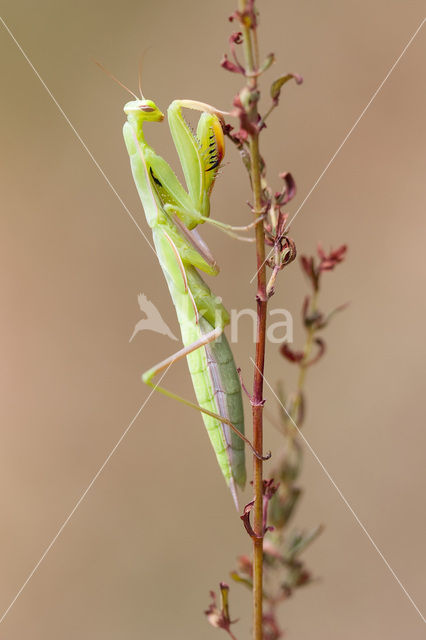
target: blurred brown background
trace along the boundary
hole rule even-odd
[[[157,306],[174,332],[178,329],[161,271],[146,243],[3,27],[0,31],[2,216],[1,221],[1,443],[0,447],[1,557],[0,610],[6,609],[147,396],[139,374],[176,346],[164,336],[146,332],[127,342],[140,315],[136,296],[142,290]],[[298,216],[291,231],[301,253],[312,252],[320,239],[327,247],[349,242],[348,262],[326,278],[325,308],[350,300],[351,304],[326,333],[328,355],[309,378],[309,402],[305,435],[420,608],[424,607],[424,315],[425,107],[424,70],[426,35],[424,27]],[[209,627],[202,616],[211,589],[228,576],[236,555],[250,549],[209,446],[200,417],[164,398],[153,396],[0,626],[1,640],[216,638],[222,633]],[[131,177],[121,132],[126,94],[95,67],[91,58],[99,59],[124,82],[136,88],[138,55],[148,46],[143,75],[144,92],[164,109],[174,97],[193,97],[227,108],[241,80],[218,67],[232,27],[226,19],[235,6],[233,1],[32,2],[4,0],[1,14],[142,228],[149,234]],[[285,1],[261,1],[261,52],[276,51],[277,61],[264,86],[282,72],[297,71],[305,77],[302,87],[287,86],[262,140],[270,179],[278,187],[278,171],[291,170],[297,181],[298,195],[289,208],[295,211],[424,17],[423,1]],[[295,521],[303,527],[324,523],[327,529],[306,556],[319,581],[284,606],[281,618],[290,638],[323,640],[420,639],[425,631],[416,612],[312,456],[307,452],[303,480],[306,493]],[[208,229],[204,232],[223,270],[212,286],[229,307],[242,308],[253,304],[253,248]],[[235,152],[231,150],[213,200],[214,217],[241,225],[247,220],[248,184]],[[297,265],[285,272],[271,308],[285,306],[297,316],[307,286]],[[232,590],[232,615],[242,620],[234,629],[240,639],[249,637],[249,594],[237,586]],[[146,129],[151,143],[177,166],[167,124]],[[243,324],[234,357],[250,379],[250,324]],[[266,374],[271,383],[283,377],[290,386],[292,371],[271,346]],[[192,394],[189,379],[183,364],[169,372],[167,383],[181,394]],[[268,449],[280,444],[276,432],[268,424],[265,438]]]

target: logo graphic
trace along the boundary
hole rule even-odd
[[[147,316],[139,320],[135,326],[132,336],[130,338],[129,342],[131,342],[138,332],[150,330],[167,336],[173,340],[177,341],[176,337],[162,318],[160,313],[155,306],[144,294],[140,293],[138,296],[138,301],[140,309]]]
[[[141,310],[146,317],[144,317],[138,321],[130,338],[130,343],[138,333],[144,331],[152,331],[167,336],[174,341],[178,340],[166,323],[162,318],[160,313],[156,307],[143,293],[138,294],[138,303]],[[279,321],[269,323],[266,334],[267,341],[272,344],[293,343],[293,319],[291,314],[288,310],[281,308],[269,310],[269,317],[276,316],[280,317]],[[243,322],[245,330],[249,329],[251,324],[253,343],[256,343],[257,335],[257,315],[254,309],[244,308],[239,310],[233,309],[230,310],[230,342],[234,344],[239,342],[240,319],[246,318]],[[193,315],[193,309],[191,300],[188,296],[187,302],[191,307],[189,317],[191,319]],[[219,312],[214,325],[219,326],[222,320]],[[217,302],[221,302],[221,298],[216,298]]]

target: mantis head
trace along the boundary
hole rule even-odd
[[[124,109],[123,109],[127,116],[131,116],[136,120],[159,122],[164,119],[164,115],[152,100],[146,100],[142,94],[141,85],[141,60],[139,66],[139,89],[141,98],[140,98],[109,71],[99,62],[95,60],[95,64],[118,84],[134,97],[134,99],[125,104]]]
[[[140,99],[132,100],[125,104],[124,111],[128,116],[131,115],[137,119],[141,119],[145,121],[159,122],[164,119],[164,115],[152,100]]]

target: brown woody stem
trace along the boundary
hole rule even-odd
[[[257,287],[257,323],[256,346],[253,392],[253,443],[257,452],[263,452],[263,378],[265,354],[266,319],[267,304],[266,289],[266,268],[264,264],[265,254],[264,230],[262,225],[256,225],[256,249],[258,274]],[[256,537],[253,541],[253,633],[254,640],[262,640],[262,625],[263,621],[262,610],[263,586],[263,461],[253,457],[253,481],[255,502],[254,507],[254,530]],[[260,178],[258,136],[250,141],[252,177],[255,210],[257,215],[261,215],[262,208],[260,186]]]
[[[267,303],[266,288],[265,241],[263,224],[257,224],[256,229],[257,286],[257,330],[253,392],[253,445],[260,454],[263,450],[263,378],[265,354],[266,322]],[[253,539],[253,640],[262,640],[263,634],[263,534],[263,461],[253,456],[253,480],[254,494],[253,527],[255,535]],[[258,85],[256,73],[258,56],[256,30],[255,25],[250,26],[244,19],[242,23],[244,52],[247,75],[247,88],[254,93]],[[261,180],[261,170],[259,148],[259,135],[257,131],[250,135],[249,144],[254,211],[256,218],[263,216]],[[242,15],[249,7],[250,3],[245,0],[239,0],[239,10]],[[257,102],[255,102],[251,115],[252,122],[257,123]]]

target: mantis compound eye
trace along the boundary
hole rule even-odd
[[[134,117],[138,118],[142,118],[142,120],[153,121],[158,122],[163,120],[164,116],[153,101],[149,100],[138,100],[140,99],[128,102],[124,107],[124,112],[128,115],[133,114]]]

